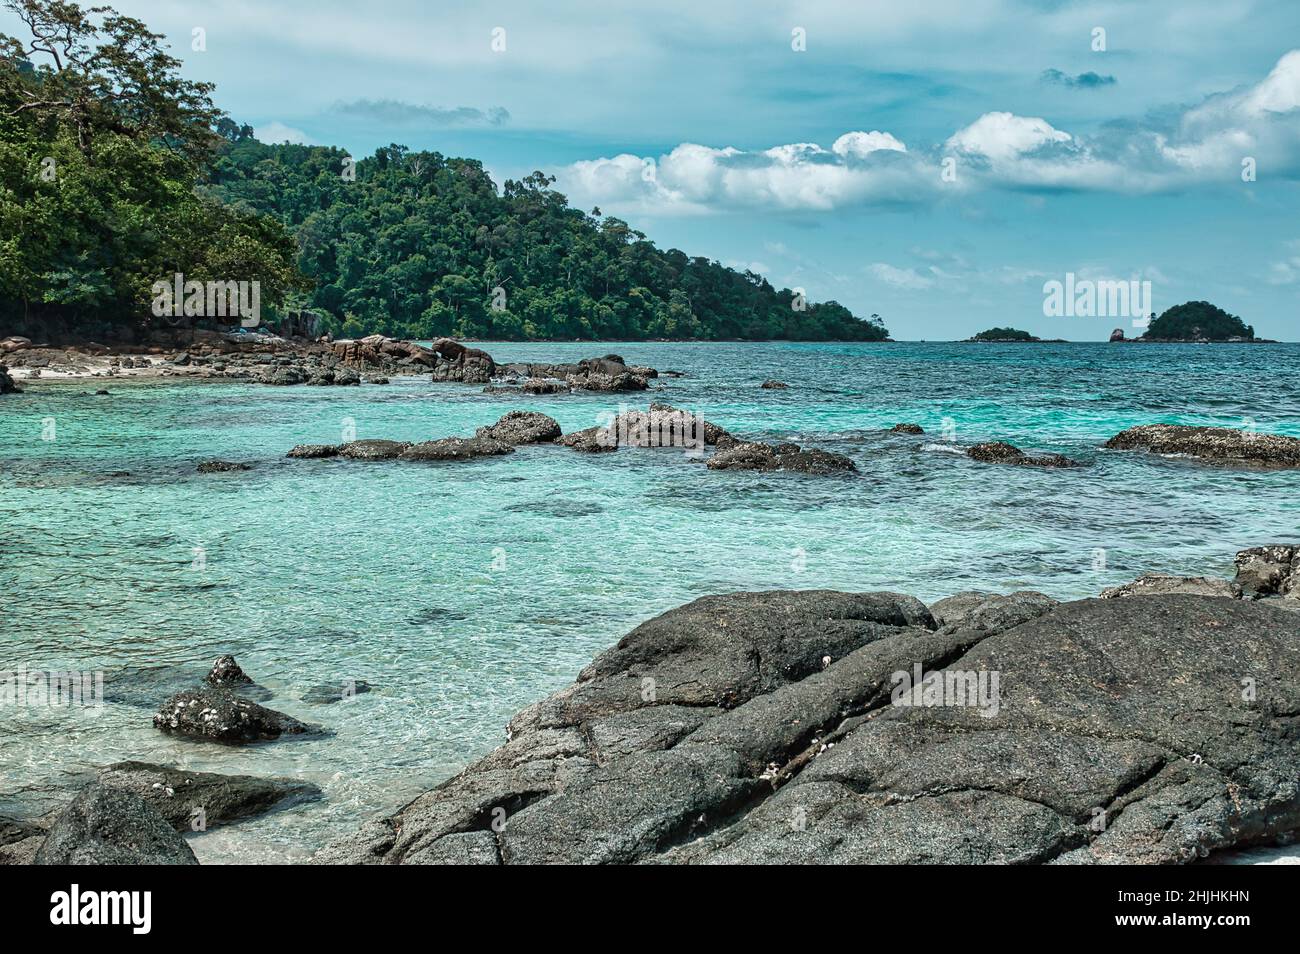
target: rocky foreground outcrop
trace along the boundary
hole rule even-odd
[[[21,393],[20,389],[8,372],[8,368],[5,364],[0,364],[0,395],[12,393]]]
[[[581,672],[575,684],[521,711],[508,726],[507,743],[439,787],[317,853],[319,863],[1177,863],[1235,845],[1269,842],[1300,829],[1300,639],[1283,597],[1255,600],[1176,594],[1059,603],[1041,594],[958,594],[929,608],[901,594],[808,591],[735,594],[702,598],[640,625]],[[1247,572],[1273,578],[1255,564],[1284,562],[1266,555],[1246,559]]]
[[[93,783],[81,792],[55,821],[35,855],[35,863],[41,865],[194,865],[198,864],[191,848],[176,830],[142,798],[128,791]]]
[[[1283,468],[1300,467],[1300,438],[1227,428],[1161,424],[1152,424],[1134,427],[1121,432],[1107,441],[1103,447],[1120,450],[1145,450],[1151,453],[1191,457],[1208,462],[1228,465]]]

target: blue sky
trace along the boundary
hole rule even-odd
[[[389,141],[481,159],[499,181],[539,168],[556,175],[574,203],[624,217],[660,244],[760,271],[778,286],[803,287],[812,300],[835,298],[861,314],[879,313],[899,339],[952,339],[997,324],[1075,340],[1104,339],[1128,317],[1045,318],[1043,283],[1054,279],[1149,280],[1156,311],[1188,299],[1207,299],[1246,319],[1262,336],[1300,340],[1300,4],[1292,0],[1182,0],[1175,2],[983,0],[811,3],[661,0],[638,5],[580,0],[557,2],[119,1],[114,5],[167,35],[190,77],[215,81],[218,104],[266,138],[342,145],[358,157]],[[195,28],[203,29],[206,49],[193,50]],[[1254,164],[1254,181],[1242,181],[1245,160]]]

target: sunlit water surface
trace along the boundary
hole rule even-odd
[[[593,457],[557,447],[527,447],[510,456],[454,464],[285,460],[296,443],[340,441],[349,426],[360,436],[416,440],[467,434],[514,408],[544,410],[569,430],[589,426],[620,397],[487,395],[479,388],[410,378],[350,389],[108,382],[31,385],[26,394],[0,399],[0,591],[5,595],[0,668],[104,670],[110,702],[100,709],[26,708],[0,710],[0,813],[24,814],[59,804],[95,767],[127,757],[219,772],[302,777],[322,786],[325,800],[192,837],[202,862],[304,860],[326,840],[412,798],[504,740],[503,725],[522,706],[568,684],[589,660],[640,621],[704,594],[773,588],[893,589],[931,600],[965,588],[1038,589],[1060,598],[1085,597],[1146,571],[1226,575],[1236,549],[1298,536],[1300,472],[1241,472],[1098,447],[1128,425],[1161,421],[1226,425],[1300,436],[1300,346],[688,344],[486,344],[497,360],[564,361],[615,350],[632,362],[687,372],[627,400],[641,407],[653,398],[700,411],[739,435],[796,440],[851,455],[861,474],[846,478],[712,471],[676,450],[627,450]],[[169,692],[195,681],[214,656],[227,651],[275,695],[268,705],[331,728],[333,736],[236,748],[172,739],[151,728],[151,713]],[[983,466],[952,452],[944,427],[958,446],[996,438],[1086,461],[1078,471]],[[310,686],[364,679],[374,691],[328,707],[301,700]],[[195,464],[211,457],[254,463],[248,473],[197,475]],[[923,424],[925,438],[885,433],[902,420]],[[787,381],[789,390],[760,390],[765,378]]]

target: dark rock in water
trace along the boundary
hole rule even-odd
[[[495,456],[513,453],[515,447],[491,437],[477,436],[472,438],[463,438],[455,437],[413,444],[404,449],[400,455],[402,460],[431,461],[442,461],[465,460],[486,456]]]
[[[99,389],[94,392],[94,396],[106,396],[110,394],[109,390],[105,389]]]
[[[570,388],[567,383],[537,378],[528,378],[521,387],[523,393],[534,395],[544,395],[564,393],[570,393]]]
[[[1243,466],[1278,467],[1300,467],[1300,438],[1252,432],[1227,428],[1157,424],[1139,426],[1120,432],[1105,443],[1107,449],[1142,449],[1156,454],[1188,456],[1209,462]]]
[[[303,723],[283,713],[266,708],[225,689],[182,690],[164,703],[153,719],[155,727],[166,733],[194,739],[231,744],[241,744],[276,739],[284,735],[320,735],[325,733],[320,726]]]
[[[432,371],[432,381],[437,382],[452,382],[488,384],[496,369],[496,365],[490,355],[481,350],[467,347],[451,339],[443,338],[432,342],[432,349],[438,357]]]
[[[817,475],[825,475],[853,472],[857,469],[853,461],[846,456],[818,449],[804,449],[793,443],[768,444],[757,442],[736,443],[718,451],[707,463],[708,468],[717,470],[730,469],[770,471],[785,470]]]
[[[1123,328],[1116,328],[1111,333],[1109,337],[1109,342],[1122,342],[1126,340],[1125,336],[1125,332]]]
[[[110,765],[99,774],[97,781],[103,786],[128,791],[146,801],[177,831],[205,830],[321,797],[321,791],[316,784],[288,779],[262,778],[187,771],[138,761],[127,761]],[[202,827],[194,827],[201,817]]]
[[[1111,598],[1175,594],[1211,596],[1240,599],[1242,594],[1241,587],[1226,580],[1203,577],[1185,577],[1157,574],[1146,574],[1131,582],[1105,590],[1100,594],[1101,598]]]
[[[572,432],[557,439],[555,443],[583,452],[596,453],[617,450],[618,446],[617,439],[606,428],[596,427],[591,427],[581,430]]]
[[[251,465],[244,463],[219,460],[208,460],[200,463],[197,468],[197,472],[202,474],[245,471],[252,470]]]
[[[1240,550],[1235,559],[1236,572],[1235,583],[1245,589],[1263,595],[1284,595],[1300,597],[1300,545],[1275,545]]]
[[[198,862],[186,841],[147,801],[128,791],[93,783],[80,793],[54,823],[35,857],[35,863],[42,865],[194,865]]]
[[[789,387],[789,385],[781,381],[773,379],[769,379],[762,382],[760,386],[763,389],[785,389]]]
[[[915,435],[925,434],[924,430],[919,424],[911,423],[902,423],[894,425],[891,429],[892,433],[903,433]]]
[[[1006,464],[1019,466],[1056,467],[1064,468],[1081,466],[1079,463],[1059,454],[1031,456],[1009,443],[999,441],[974,445],[966,450],[967,457],[980,462]]]
[[[991,597],[953,613],[941,630],[922,604],[898,594],[753,593],[703,598],[641,625],[582,671],[575,684],[522,711],[511,723],[506,744],[401,810],[318,852],[319,863],[405,863],[469,861],[488,863],[1177,863],[1233,845],[1263,843],[1300,829],[1300,742],[1291,713],[1300,711],[1300,648],[1293,615],[1259,602],[1179,595],[1056,603],[1038,593]],[[1242,693],[1243,676],[1251,676],[1255,693]]]
[[[379,439],[366,439],[343,444],[338,451],[339,456],[357,460],[384,460],[397,458],[412,445],[408,442],[403,442]]]
[[[314,459],[338,456],[341,448],[337,445],[305,444],[300,444],[291,449],[286,456],[292,458],[299,458]]]
[[[0,363],[0,395],[12,393],[21,393],[22,389],[17,384],[8,372],[8,367]]]
[[[219,657],[215,660],[209,672],[204,679],[207,684],[217,687],[233,687],[243,685],[252,685],[254,681],[242,669],[236,661],[233,655],[227,654]]]
[[[352,699],[356,696],[371,692],[370,684],[362,680],[349,679],[327,684],[318,685],[307,690],[302,697],[303,701],[312,704],[324,705]]]
[[[539,412],[523,411],[511,411],[502,417],[493,425],[477,428],[476,436],[490,438],[511,445],[529,444],[553,441],[561,436],[562,432],[559,424],[552,418]]]

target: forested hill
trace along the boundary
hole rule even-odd
[[[406,338],[454,337],[500,339],[726,339],[883,340],[888,333],[876,316],[864,321],[836,302],[804,303],[790,289],[776,290],[763,277],[673,249],[663,250],[618,218],[573,209],[542,172],[496,187],[479,162],[391,145],[354,164],[340,148],[264,144],[227,121],[222,124],[225,139],[206,190],[219,200],[280,218],[299,239],[299,269],[315,284],[302,303],[321,313],[330,332],[351,337],[375,332]]]

